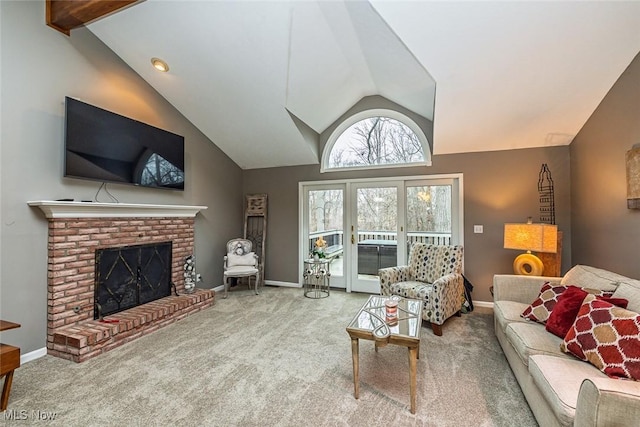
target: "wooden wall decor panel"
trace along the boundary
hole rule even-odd
[[[46,6],[46,24],[51,27],[69,36],[72,29],[82,26],[106,15],[110,14],[130,5],[137,2],[139,0],[45,0]]]

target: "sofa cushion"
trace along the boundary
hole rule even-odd
[[[605,377],[602,373],[589,364],[572,358],[570,359],[544,355],[533,355],[529,361],[529,372],[534,382],[542,394],[560,423],[564,425],[573,425],[580,387],[585,378]]]
[[[520,316],[520,315],[527,306],[527,304],[511,301],[501,300],[503,301],[495,301],[493,309],[494,311],[494,315],[500,328],[504,332],[508,324],[512,322],[526,322],[528,321]]]
[[[573,324],[584,300],[588,293],[581,289],[574,286],[571,286],[559,296],[558,301],[550,315],[545,325],[545,329],[549,332],[561,338],[564,338]],[[626,308],[628,303],[627,299],[606,297],[596,297],[602,299],[622,308]]]
[[[628,309],[637,313],[640,313],[640,281],[636,280],[629,280],[620,284],[616,290],[613,295],[614,298],[623,298],[629,301],[627,307]]]
[[[563,277],[561,281],[561,285],[573,285],[579,287],[596,289],[614,292],[620,283],[630,280],[629,278],[606,270],[584,265],[576,265],[567,272]]]
[[[513,322],[508,325],[505,331],[507,338],[524,364],[527,365],[530,356],[538,354],[553,355],[559,357],[571,359],[573,357],[560,351],[561,339],[546,331],[543,325],[530,322]]]
[[[617,307],[610,303],[588,295],[584,301],[573,325],[562,343],[562,350],[570,352],[581,359],[589,362],[609,376],[614,377],[628,378],[640,381],[640,314],[621,308]]]

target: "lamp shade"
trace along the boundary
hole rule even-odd
[[[553,225],[536,223],[506,223],[504,226],[504,249],[516,249],[536,252],[557,253],[557,226]]]

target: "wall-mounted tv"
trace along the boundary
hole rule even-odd
[[[65,97],[65,159],[64,176],[76,178],[160,188],[184,190],[184,137],[71,98]]]

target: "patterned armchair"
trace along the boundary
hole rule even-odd
[[[379,275],[382,295],[398,295],[409,298],[424,300],[422,315],[423,320],[430,321],[434,334],[442,336],[442,324],[454,314],[458,315],[465,300],[464,293],[464,280],[462,274],[463,246],[455,246],[428,245],[420,243],[414,243],[411,249],[409,257],[409,265],[379,269]]]

